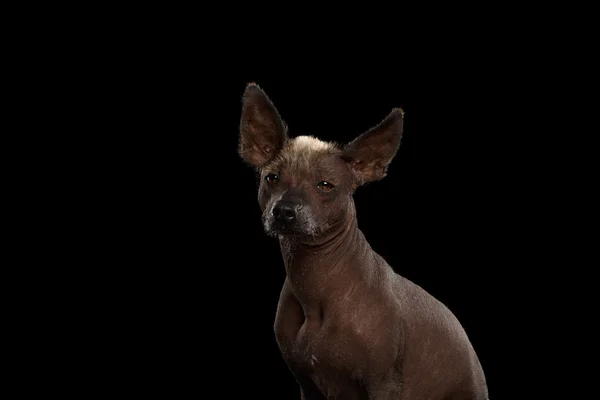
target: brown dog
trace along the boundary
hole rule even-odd
[[[307,136],[289,137],[286,126],[270,99],[256,84],[250,83],[243,96],[239,152],[245,161],[258,169],[261,178],[258,197],[266,233],[279,239],[287,275],[281,293],[275,321],[276,338],[283,357],[300,386],[302,399],[392,399],[445,400],[454,399],[485,400],[488,396],[485,377],[477,356],[463,328],[450,310],[417,285],[398,275],[371,247],[358,227],[352,194],[358,186],[383,178],[399,147],[403,129],[403,112],[396,108],[379,124],[342,147]]]

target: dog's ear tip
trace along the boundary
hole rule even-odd
[[[395,118],[404,119],[405,113],[403,109],[399,107],[396,107],[392,109],[389,115],[391,117]]]
[[[381,124],[380,126],[387,126],[386,130],[391,128],[390,133],[394,132],[402,134],[404,122],[404,116],[405,114],[402,108],[397,107],[392,109],[392,110]]]
[[[263,91],[261,87],[256,82],[252,81],[246,84],[245,91],[246,93],[255,92],[261,92]]]
[[[244,101],[252,99],[265,98],[269,99],[268,98],[267,94],[265,92],[256,82],[252,81],[247,84],[242,97]]]

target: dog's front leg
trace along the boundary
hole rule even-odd
[[[286,278],[283,286],[281,292],[275,320],[275,336],[283,357],[294,377],[299,385],[302,400],[326,400],[326,397],[322,395],[320,391],[309,376],[298,368],[293,356],[294,343],[298,333],[305,320],[303,309],[294,295],[291,289],[289,282]]]
[[[301,374],[294,373],[296,379],[300,386],[301,400],[328,400],[321,392],[314,383],[309,377]]]
[[[368,399],[373,400],[396,400],[400,398],[401,394],[401,390],[399,389],[394,388],[389,390],[385,389],[380,391],[368,392]]]
[[[366,387],[369,400],[395,400],[400,398],[401,392],[401,384],[399,379],[387,378],[378,378],[380,379],[375,379],[367,383]]]

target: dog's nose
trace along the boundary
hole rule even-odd
[[[294,221],[296,217],[295,207],[292,205],[284,203],[278,203],[273,209],[273,214],[276,220],[286,223],[290,223]]]

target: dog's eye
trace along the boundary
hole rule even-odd
[[[266,174],[265,180],[270,184],[274,183],[279,179],[278,175],[274,174],[268,174],[267,176]]]
[[[326,192],[330,191],[334,186],[330,183],[326,181],[321,181],[317,186],[322,190]]]

